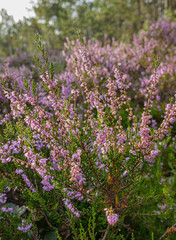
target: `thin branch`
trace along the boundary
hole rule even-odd
[[[109,230],[110,225],[108,224],[104,237],[103,236],[102,240],[105,240]]]
[[[160,240],[164,238],[168,233],[168,230],[166,230],[166,232],[158,239]],[[171,229],[176,226],[176,223],[170,228]]]
[[[47,225],[51,228],[53,227],[49,221],[44,211],[42,211],[43,216],[44,215]]]
[[[140,213],[129,213],[129,215],[135,215],[139,216],[137,215],[144,216],[158,216],[160,214],[154,214]]]

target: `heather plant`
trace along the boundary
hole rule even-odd
[[[56,77],[61,82],[62,88],[62,94],[67,98],[70,93],[73,84],[79,85],[79,81],[75,73],[76,63],[84,73],[84,78],[86,78],[89,86],[93,87],[93,82],[99,84],[100,88],[103,88],[108,77],[114,78],[114,69],[116,64],[120,64],[120,68],[124,73],[123,77],[128,79],[129,83],[133,83],[131,94],[131,96],[134,100],[137,99],[139,103],[146,93],[146,90],[148,86],[148,79],[153,72],[152,62],[154,57],[158,56],[160,60],[160,72],[162,73],[162,77],[160,77],[160,88],[157,89],[158,93],[156,96],[159,99],[168,101],[170,96],[174,95],[174,90],[172,90],[171,86],[175,85],[175,64],[176,28],[176,24],[170,20],[165,18],[166,19],[161,19],[157,22],[147,27],[137,35],[133,35],[133,40],[131,44],[119,43],[114,40],[111,42],[105,38],[104,45],[98,41],[94,41],[83,39],[85,45],[87,50],[86,53],[92,64],[92,76],[86,75],[86,69],[84,69],[84,63],[82,59],[82,55],[80,51],[80,41],[70,41],[67,37],[67,41],[65,44],[65,50],[62,52],[66,59],[67,66],[65,71],[57,76]],[[75,57],[77,60],[75,63]],[[63,80],[65,83],[63,86]]]
[[[169,97],[175,94],[171,87],[175,84],[175,29],[175,23],[170,20],[165,18],[166,19],[161,19],[156,23],[147,28],[138,35],[134,35],[132,44],[117,43],[113,39],[111,43],[105,36],[104,45],[97,41],[87,41],[84,37],[84,44],[87,50],[86,52],[92,64],[92,78],[85,73],[83,77],[87,79],[89,87],[94,87],[93,81],[101,87],[105,89],[105,85],[106,79],[110,76],[113,78],[114,69],[116,64],[120,64],[120,68],[124,74],[124,78],[128,79],[129,83],[133,83],[132,91],[130,93],[132,99],[140,105],[143,100],[148,83],[148,79],[153,72],[152,60],[154,56],[158,55],[161,63],[160,66],[160,71],[163,75],[159,78],[160,88],[157,89],[158,93],[156,97],[158,100],[158,113],[157,118],[161,114],[164,109],[162,106],[162,102],[168,101]],[[70,94],[73,85],[79,85],[79,82],[74,72],[76,65],[83,70],[84,68],[82,60],[82,56],[78,49],[80,49],[80,43],[76,41],[70,41],[67,37],[67,41],[65,44],[65,50],[62,54],[53,50],[49,51],[48,57],[54,64],[56,70],[55,79],[62,90],[60,94],[67,98]],[[46,105],[50,103],[46,100],[46,94],[41,85],[38,72],[34,67],[31,61],[31,55],[17,53],[17,57],[12,57],[7,59],[9,66],[3,66],[6,70],[1,71],[1,76],[6,78],[8,82],[14,86],[16,80],[19,84],[18,87],[25,93],[23,86],[24,82],[23,78],[25,77],[34,79],[36,83],[40,85],[39,92],[40,104]],[[8,111],[5,106],[7,106],[5,98],[1,90],[0,91],[1,112]],[[43,60],[39,57],[42,63],[43,65]],[[66,65],[66,70],[62,71]],[[64,61],[63,55],[66,56]],[[4,114],[2,114],[2,118],[4,118]],[[77,61],[75,63],[75,57]]]
[[[38,92],[39,104],[46,105],[44,106],[49,107],[49,103],[46,98],[46,93],[43,88],[40,80],[40,76],[38,71],[36,68],[34,63],[32,59],[32,55],[28,53],[24,52],[18,52],[17,50],[16,55],[12,56],[14,57],[9,57],[5,59],[1,59],[0,68],[0,76],[5,80],[9,88],[13,88],[15,87],[17,88],[25,94],[26,92],[25,87],[24,89],[25,79],[31,79],[30,83],[28,84],[32,84],[32,79],[38,86]],[[65,64],[61,51],[58,51],[50,49],[49,51],[48,49],[48,56],[49,60],[53,62],[54,65],[57,70],[57,73],[63,70],[65,65]],[[0,107],[1,119],[6,118],[5,113],[9,114],[9,105],[7,100],[4,96],[2,89],[0,87],[0,100],[1,104]],[[41,56],[39,56],[41,63],[44,60],[42,60]],[[32,95],[32,92],[30,92],[30,95]]]
[[[53,64],[48,61],[47,55],[40,39],[37,36],[37,42],[45,64],[42,64],[38,57],[34,57],[35,62],[39,69],[44,89],[48,92],[47,99],[50,103],[51,108],[47,109],[39,103],[37,84],[30,84],[30,78],[24,81],[25,94],[21,92],[20,88],[12,89],[6,84],[6,79],[2,78],[1,85],[5,96],[10,102],[10,119],[2,122],[3,130],[1,136],[0,154],[1,160],[1,211],[3,226],[8,225],[11,230],[10,234],[4,229],[3,238],[7,239],[12,236],[33,239],[40,238],[49,240],[51,235],[55,239],[127,239],[142,238],[145,231],[145,239],[151,238],[150,226],[155,236],[161,236],[167,228],[173,226],[175,219],[175,208],[173,188],[175,183],[167,182],[167,177],[163,178],[162,157],[161,153],[172,136],[172,131],[170,127],[174,123],[176,114],[176,94],[166,106],[160,123],[156,124],[152,122],[154,109],[157,102],[157,91],[159,83],[159,77],[163,74],[158,59],[154,60],[153,73],[147,81],[146,91],[144,95],[143,109],[138,110],[131,101],[130,92],[133,86],[128,77],[124,76],[119,65],[112,66],[112,71],[104,82],[103,89],[94,77],[94,67],[87,50],[82,43],[78,41],[79,60],[74,58],[74,73],[77,80],[68,86],[69,90],[67,95],[63,94],[63,89],[55,78]],[[15,192],[18,200],[14,207],[8,206],[8,196],[9,192]],[[19,211],[20,206],[16,207],[20,201],[23,208],[22,215]],[[92,86],[88,80],[92,80]],[[173,158],[174,153],[168,159]],[[173,160],[170,163],[173,168]],[[155,225],[160,227],[156,230]]]
[[[10,61],[5,62],[7,63],[3,63],[4,67],[3,71],[1,71],[0,76],[5,83],[6,81],[6,86],[7,86],[11,89],[15,88],[16,90],[20,91],[23,95],[24,97],[27,92],[25,86],[27,80],[25,79],[28,79],[31,90],[32,89],[32,84],[36,84],[37,85],[38,93],[38,100],[39,104],[44,105],[47,110],[50,106],[49,101],[47,101],[47,94],[42,86],[41,81],[39,81],[39,78],[38,73],[36,69],[35,70],[33,64],[29,65],[28,67],[24,65],[20,66],[19,68],[12,66]],[[5,97],[2,89],[0,87],[0,104],[1,102],[0,109],[0,126],[5,120],[9,121],[11,117],[9,102]],[[32,90],[30,91],[30,93],[31,97],[33,95]]]

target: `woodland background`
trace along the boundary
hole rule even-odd
[[[176,17],[176,0],[38,0],[38,3],[33,5],[33,10],[35,13],[35,17],[29,18],[25,18],[21,21],[15,22],[12,16],[9,16],[4,8],[0,12],[0,56],[4,57],[16,55],[23,51],[32,52],[34,48],[34,34],[39,33],[44,41],[44,42],[47,49],[55,49],[59,50],[63,49],[65,38],[68,37],[72,40],[77,38],[77,31],[79,30],[83,36],[85,36],[89,39],[97,39],[103,42],[106,36],[110,39],[115,38],[116,41],[130,42],[134,33],[137,33],[149,23],[157,21],[160,18],[166,15],[172,18]]]

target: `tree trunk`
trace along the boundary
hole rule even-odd
[[[12,51],[11,41],[12,40],[8,39],[8,46],[9,52],[9,56],[12,56],[13,52]]]
[[[153,17],[152,15],[152,20],[155,21],[158,19],[158,7],[157,0],[153,0],[152,3],[152,13]]]
[[[138,8],[138,14],[140,18],[141,15],[141,11],[140,0],[137,0]]]
[[[176,1],[174,0],[170,0],[170,6],[173,16],[174,14],[174,13],[176,9]]]
[[[162,0],[158,0],[158,17],[160,18],[162,16],[162,12],[163,8]]]
[[[164,10],[166,11],[168,8],[168,0],[165,0],[164,5]]]
[[[144,8],[145,4],[144,0],[141,0],[140,3],[141,12],[143,13],[144,12]]]

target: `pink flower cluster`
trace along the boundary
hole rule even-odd
[[[113,213],[112,209],[106,209],[108,208],[104,209],[106,212],[107,220],[109,224],[114,226],[118,221],[119,219],[119,215],[114,213]]]

